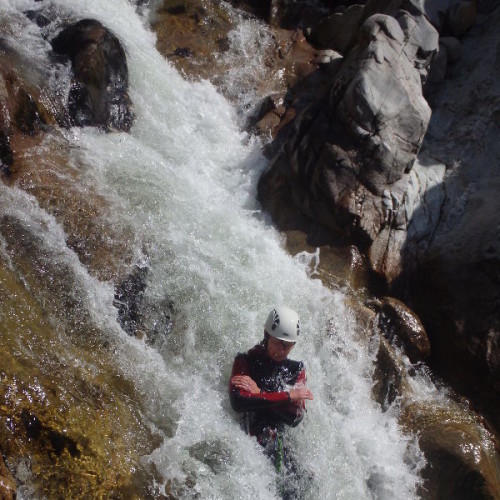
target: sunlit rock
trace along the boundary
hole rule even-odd
[[[424,453],[427,463],[422,473],[424,483],[421,491],[422,497],[436,499],[450,496],[459,499],[485,499],[496,498],[500,493],[500,458],[495,446],[495,437],[476,413],[463,401],[457,400],[443,389],[441,400],[437,398],[427,399],[415,393],[412,378],[425,376],[426,371],[421,364],[415,366],[404,361],[396,351],[394,346],[382,332],[376,334],[377,347],[373,377],[374,384],[372,390],[373,397],[386,412],[394,405],[400,410],[399,419],[404,430],[417,437],[419,447]],[[364,312],[367,324],[372,326],[378,322],[375,312]]]
[[[370,250],[368,254],[372,268],[391,279],[398,276],[400,269],[399,253],[404,242],[406,228],[400,208],[409,201],[405,191],[430,118],[430,110],[422,95],[420,70],[415,67],[415,60],[400,55],[409,40],[414,40],[415,46],[408,54],[416,57],[421,42],[415,37],[418,30],[408,29],[406,33],[393,17],[377,15],[369,18],[364,24],[360,43],[350,52],[329,88],[328,99],[313,104],[305,110],[295,124],[282,151],[273,160],[268,171],[264,173],[259,182],[259,198],[268,209],[277,190],[273,186],[284,186],[289,193],[287,203],[293,203],[307,216],[336,232],[343,228]]]
[[[82,324],[77,335],[70,333],[71,325],[65,324],[63,314],[58,318],[50,304],[52,291],[37,289],[37,299],[30,291],[35,289],[36,275],[30,274],[30,264],[11,253],[11,262],[0,259],[0,298],[2,305],[0,327],[0,354],[2,361],[0,372],[0,444],[18,484],[35,489],[50,498],[102,497],[114,491],[117,496],[128,497],[131,491],[146,494],[149,479],[138,474],[140,456],[147,453],[155,446],[155,439],[141,423],[139,412],[128,403],[135,389],[112,362],[113,354],[105,337],[95,331],[86,330],[88,324]],[[19,280],[20,271],[29,281],[24,283]],[[32,252],[41,252],[41,248],[32,248]],[[24,261],[24,270],[18,266]]]
[[[77,181],[84,182],[87,168],[76,150],[71,149],[66,139],[57,131],[56,124],[57,119],[53,112],[50,97],[40,95],[40,91],[27,84],[23,79],[22,70],[13,64],[9,67],[9,60],[6,56],[0,62],[0,104],[2,111],[0,119],[0,150],[4,180],[8,185],[18,187],[35,196],[40,206],[56,217],[67,233],[67,242],[91,272],[105,279],[113,279],[129,265],[131,256],[127,250],[127,240],[131,236],[129,228],[121,228],[111,225],[108,214],[113,210],[109,202],[98,191],[97,186],[91,186],[91,180],[87,179],[88,188],[84,191],[77,187]]]
[[[216,1],[197,1],[181,5],[176,2],[165,0],[157,9],[152,21],[152,27],[157,34],[157,48],[186,78],[197,80],[201,78],[209,79],[229,99],[238,104],[244,115],[246,127],[262,135],[275,137],[279,132],[293,118],[296,109],[300,109],[316,95],[318,86],[327,76],[327,72],[316,72],[320,62],[315,58],[317,53],[299,30],[289,30],[266,26],[259,26],[256,21],[248,20],[241,22],[236,14]],[[276,114],[274,110],[284,103],[285,95],[287,99],[286,109]],[[270,99],[281,104],[268,108]],[[308,78],[313,74],[313,82]]]

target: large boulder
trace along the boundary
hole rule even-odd
[[[98,126],[108,129],[128,131],[132,125],[134,116],[132,110],[132,105],[128,92],[128,71],[125,51],[117,37],[99,22],[92,19],[85,19],[67,27],[52,40],[52,46],[55,52],[68,56],[71,60],[74,77],[71,86],[68,99],[69,112],[72,124],[78,126]]]
[[[402,210],[407,202],[415,202],[405,198],[413,167],[430,119],[430,109],[422,95],[421,76],[430,63],[429,56],[438,46],[438,35],[423,16],[410,19],[408,14],[401,12],[398,19],[385,15],[372,15],[363,24],[358,43],[348,54],[341,68],[333,79],[327,97],[311,106],[297,118],[293,129],[280,153],[273,160],[259,182],[259,198],[268,210],[273,206],[275,197],[285,196],[283,203],[293,203],[307,216],[334,231],[347,230],[364,250],[374,247],[374,252],[368,252],[372,268],[382,273],[390,266],[395,277],[399,271],[399,252],[404,241],[397,238],[406,233],[406,215]]]

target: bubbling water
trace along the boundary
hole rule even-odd
[[[86,305],[115,344],[116,363],[137,388],[135,404],[141,407],[145,425],[162,436],[162,444],[142,460],[145,467],[155,466],[160,478],[157,487],[181,498],[277,498],[275,473],[254,439],[244,434],[227,400],[227,385],[234,355],[259,342],[269,308],[283,303],[299,311],[304,335],[291,357],[304,360],[314,401],[308,402],[308,413],[300,426],[286,433],[295,455],[308,473],[308,497],[348,499],[371,498],[416,498],[421,458],[412,436],[403,435],[394,410],[383,412],[371,398],[372,351],[356,341],[356,325],[341,292],[327,289],[312,274],[310,263],[319,260],[319,253],[292,257],[285,252],[279,233],[269,224],[255,200],[256,182],[266,165],[258,142],[239,130],[235,109],[207,82],[187,83],[156,50],[154,36],[132,5],[124,0],[85,0],[69,5],[67,1],[53,0],[50,5],[64,18],[95,17],[114,32],[125,46],[130,74],[130,92],[137,118],[130,134],[106,134],[91,128],[66,131],[77,161],[90,165],[88,175],[115,207],[116,224],[129,224],[136,233],[135,260],[150,269],[146,294],[152,301],[168,296],[174,301],[176,326],[158,348],[126,335],[117,325],[111,285],[85,276],[75,285],[94,292],[86,295]],[[25,57],[46,61],[49,48],[31,27],[24,39],[34,53]],[[36,6],[35,1],[7,0],[11,15]],[[45,238],[65,242],[62,235],[48,227]],[[68,266],[83,267],[67,248]]]

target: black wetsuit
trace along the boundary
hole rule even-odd
[[[262,432],[267,428],[278,430],[282,430],[284,425],[295,426],[302,420],[305,409],[304,402],[291,402],[288,391],[297,384],[305,383],[306,377],[305,371],[301,362],[286,359],[281,362],[274,361],[266,354],[264,346],[259,343],[246,354],[237,354],[233,366],[232,375],[248,375],[253,379],[261,390],[259,394],[253,394],[230,385],[230,401],[233,409],[238,412],[245,412],[248,426],[247,431],[260,439]]]
[[[235,411],[244,413],[244,423],[246,432],[257,437],[258,442],[264,447],[266,453],[273,461],[279,474],[284,474],[280,488],[282,498],[288,500],[299,500],[303,497],[301,484],[304,475],[299,464],[294,460],[286,445],[284,445],[282,431],[286,425],[294,427],[300,423],[305,413],[305,402],[291,402],[288,391],[298,384],[305,384],[306,375],[302,362],[294,361],[287,359],[281,362],[274,361],[267,354],[263,345],[259,344],[244,354],[238,354],[233,362],[232,377],[236,375],[247,375],[255,381],[261,392],[254,394],[237,388],[230,384],[229,390],[231,406]]]

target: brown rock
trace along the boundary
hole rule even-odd
[[[12,475],[7,467],[4,462],[2,455],[0,455],[0,500],[16,500],[16,484]]]
[[[435,404],[430,405],[423,402],[409,402],[403,409],[403,425],[413,430],[419,429],[418,435],[419,447],[423,451],[428,462],[422,473],[425,482],[422,493],[425,498],[436,500],[444,498],[488,500],[500,498],[500,461],[495,446],[493,437],[472,412],[465,405],[449,402],[448,406],[439,407]]]
[[[2,360],[0,371],[0,445],[14,473],[30,474],[31,484],[41,496],[52,498],[91,498],[108,497],[111,491],[122,497],[138,496],[145,497],[150,479],[139,476],[134,470],[139,469],[140,456],[150,453],[159,443],[141,424],[141,418],[129,403],[135,392],[130,382],[114,368],[113,353],[99,327],[84,319],[85,314],[78,314],[78,286],[70,268],[56,265],[49,270],[53,284],[42,278],[28,255],[17,252],[16,245],[22,237],[32,253],[42,254],[41,241],[28,232],[14,232],[14,221],[3,217],[0,227],[6,246],[0,258],[0,300],[2,304],[0,327],[0,356]],[[74,325],[53,305],[61,303],[59,293],[75,293],[72,304],[67,294],[64,306],[72,309],[68,316],[79,316]],[[3,256],[9,258],[8,265]]]
[[[431,350],[431,346],[427,334],[423,325],[418,316],[402,302],[392,297],[384,297],[379,301],[374,301],[369,304],[374,306],[378,313],[377,320],[378,325],[383,335],[391,342],[395,342],[402,347],[412,363],[424,360],[430,356]]]

